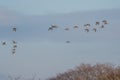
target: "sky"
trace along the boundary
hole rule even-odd
[[[99,63],[110,63],[118,65],[120,65],[120,34],[120,29],[119,25],[120,21],[120,0],[94,0],[90,1],[86,0],[58,0],[60,1],[54,0],[18,0],[20,1],[14,0],[0,0],[0,76],[6,75],[10,75],[14,77],[16,76],[20,76],[22,75],[24,77],[31,78],[31,76],[36,76],[42,79],[43,80],[49,77],[55,76],[56,74],[72,69],[82,63],[88,63],[92,64]],[[13,46],[12,41],[13,40],[17,41],[17,45],[16,54],[12,55],[11,51]],[[91,23],[90,32],[86,33],[84,30],[84,24],[88,24],[86,23]],[[59,25],[58,29],[56,29],[52,31],[48,31],[48,29],[52,24]],[[96,20],[100,22],[100,24],[97,28],[97,32],[93,32],[92,30],[95,26],[95,25]],[[105,28],[101,29],[100,27],[103,23],[102,24],[102,20],[108,20],[108,25],[105,25]],[[16,32],[13,32],[12,29],[13,26],[16,26],[17,30]],[[78,29],[74,29],[72,28],[76,25],[80,27]],[[2,44],[3,41],[6,41],[7,44],[4,46]],[[67,27],[71,29],[68,31],[63,30]],[[69,42],[71,43],[66,43],[67,40],[71,41]]]
[[[0,1],[0,6],[4,7],[11,10],[14,10],[21,13],[25,14],[29,14],[31,15],[35,14],[37,15],[42,14],[42,15],[46,14],[67,13],[81,11],[96,10],[109,9],[120,8],[120,4],[119,6],[120,1],[118,0],[95,0],[89,1],[91,0],[87,1],[89,0],[58,0],[60,1],[56,0],[19,0],[21,1],[13,0],[0,0],[1,2]]]

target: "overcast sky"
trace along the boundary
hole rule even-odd
[[[64,13],[75,12],[80,11],[95,10],[109,9],[120,8],[120,4],[119,6],[120,1],[118,0],[91,0],[93,1],[89,0],[90,1],[86,0],[58,0],[60,1],[56,0],[18,0],[20,1],[14,0],[0,0],[0,6],[10,9],[10,10],[14,10],[20,12],[24,14],[38,14],[36,15],[43,14],[49,14]]]
[[[10,75],[22,75],[27,76],[36,75],[43,79],[54,76],[56,73],[63,72],[69,69],[73,68],[81,63],[88,63],[92,64],[97,63],[105,63],[120,64],[120,34],[120,29],[119,25],[120,21],[120,0],[94,0],[90,1],[86,0],[45,0],[41,1],[41,0],[0,0],[0,72],[1,74]],[[16,50],[16,54],[14,55],[13,56],[11,52],[12,48],[12,40],[16,40],[18,46]],[[91,23],[90,32],[86,33],[83,25],[87,23]],[[48,31],[48,28],[53,24],[57,25],[60,27],[59,28],[52,31]],[[106,28],[101,29],[100,27],[102,24],[102,20],[105,20],[104,19],[108,20],[109,24],[104,27]],[[100,24],[97,28],[98,32],[93,32],[91,28],[95,27],[95,22],[97,21],[101,22],[100,23]],[[17,28],[17,32],[12,32],[12,27],[14,26],[18,27]],[[69,27],[71,29],[68,31],[64,31],[65,27]],[[77,30],[72,27],[76,25],[80,27]],[[4,46],[2,44],[3,41],[6,41],[7,44]],[[65,43],[68,39],[71,43]]]

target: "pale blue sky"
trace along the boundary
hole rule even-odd
[[[98,62],[99,63],[104,63],[108,62],[115,64],[120,64],[120,28],[119,26],[120,22],[120,0],[64,0],[42,0],[44,1],[38,0],[0,0],[0,74],[11,75],[15,75],[19,76],[20,75],[27,76],[31,77],[31,75],[36,75],[43,79],[56,75],[56,73],[63,72],[69,69],[73,68],[81,63],[88,63],[93,64]],[[90,23],[92,28],[91,29],[94,27],[96,21],[101,21],[105,19],[108,20],[109,24],[103,29],[101,29],[99,25],[98,30],[98,32],[93,32],[92,30],[88,33],[84,32],[84,28],[83,25],[87,23]],[[13,39],[17,40],[18,42],[18,46],[16,54],[14,55],[11,54],[12,45],[11,44]],[[48,32],[48,28],[49,28],[51,24],[55,24],[59,26],[59,28],[53,31]],[[18,29],[16,33],[14,34],[11,30],[11,26],[12,26],[15,25]],[[77,30],[73,30],[73,25],[78,25],[80,28]],[[1,42],[2,41],[6,41],[7,45],[2,47]],[[70,31],[67,32],[63,29],[66,27],[70,27]],[[65,41],[70,39],[71,43],[66,45]]]
[[[49,14],[64,13],[76,12],[83,11],[92,10],[96,10],[109,9],[120,8],[120,0],[0,0],[0,6],[6,7],[7,8],[11,10],[13,10],[26,14],[38,14],[36,15],[43,14]]]

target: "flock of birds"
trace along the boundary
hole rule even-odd
[[[85,24],[83,25],[84,29],[84,31],[88,33],[89,32],[91,31],[89,30],[96,32],[97,32],[98,28],[101,27],[99,28],[104,28],[106,24],[107,26],[108,22],[107,20],[104,20],[100,22],[98,21],[96,21],[94,25],[89,24]],[[60,27],[56,25],[51,25],[48,29],[48,31],[54,31],[52,30],[56,29]],[[70,27],[65,27],[64,29],[65,31],[69,31],[70,29]],[[79,26],[75,25],[74,27],[73,25],[73,29],[79,29]],[[66,43],[70,43],[70,41],[66,41]]]
[[[15,54],[16,53],[17,45],[17,41],[13,40],[12,41],[12,54]],[[18,29],[14,26],[12,29],[13,32],[16,32],[17,30]],[[6,41],[2,41],[2,45],[5,46],[7,45],[7,42]]]
[[[93,32],[97,32],[98,28],[98,27],[102,28],[106,27],[104,26],[108,24],[108,21],[106,20],[101,21],[103,22],[97,22],[99,21],[95,22],[94,27],[93,26],[91,30],[91,24],[85,24],[83,25],[85,33],[86,32],[90,32],[90,30],[95,31]],[[13,40],[12,41],[12,47],[13,45],[12,50],[12,54],[15,54],[16,53],[17,45],[17,41]],[[56,25],[51,25],[48,29],[48,31],[54,31],[52,30],[56,29],[60,27]],[[12,29],[12,32],[16,32],[17,30],[18,29],[14,26]],[[65,27],[64,29],[65,31],[69,31],[71,29],[69,27]],[[7,42],[6,41],[2,41],[2,45],[5,46],[7,45]],[[75,25],[74,27],[73,25],[73,29],[79,29],[79,26]],[[66,43],[70,43],[69,39],[68,41],[67,39]]]
[[[90,30],[90,28],[91,24],[84,24],[84,28],[85,26],[84,30],[87,32],[91,31]],[[97,30],[97,26],[99,26],[101,22],[97,22],[99,21],[95,22],[94,28],[92,29],[95,33]],[[59,26],[55,25],[51,25],[48,29],[48,31],[51,31],[57,28],[59,28]],[[102,23],[103,24],[99,27],[104,28],[105,26],[106,24],[107,26],[108,22],[107,20],[103,20]],[[70,29],[71,28],[67,27],[63,30],[69,31]],[[80,27],[76,25],[77,26],[73,26],[74,29],[78,29]]]

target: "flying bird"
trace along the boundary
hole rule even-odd
[[[108,24],[108,21],[106,20],[101,21],[105,24]]]
[[[97,21],[96,24],[97,25],[99,25],[101,23]]]
[[[17,45],[13,45],[13,48],[17,48]]]
[[[86,24],[83,26],[90,26],[90,24]]]
[[[80,28],[77,26],[72,27],[75,29]]]
[[[68,29],[70,28],[65,28],[66,31],[70,30]]]
[[[88,28],[92,25],[88,24],[83,25],[87,28]]]
[[[85,27],[85,31],[88,32],[89,32],[89,30],[90,24],[86,24],[84,25]]]
[[[66,43],[70,43],[70,41],[66,41]]]
[[[14,48],[12,51],[12,54],[15,54],[16,52],[16,50]]]
[[[58,26],[56,25],[51,25],[51,28],[58,28]]]
[[[101,28],[104,28],[104,25],[102,25]]]
[[[96,32],[98,30],[95,28],[93,28],[93,31]]]
[[[53,29],[54,28],[50,27],[49,26],[48,31],[53,30]]]
[[[17,44],[17,42],[13,40],[13,42],[12,40],[13,44]]]
[[[6,42],[2,42],[2,45],[6,45]]]
[[[85,31],[88,32],[89,32],[89,29],[86,28]]]
[[[16,32],[17,28],[15,27],[13,27],[12,30],[14,32]]]

